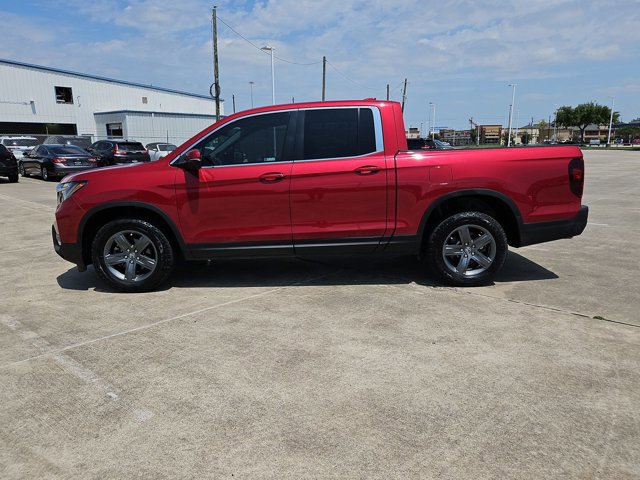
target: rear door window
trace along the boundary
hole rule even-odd
[[[336,109],[305,110],[303,160],[353,157],[375,152],[377,148],[376,143],[376,131],[373,113],[370,108],[340,108]]]

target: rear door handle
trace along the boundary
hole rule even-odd
[[[359,175],[371,175],[376,173],[380,171],[380,167],[372,165],[364,165],[366,166],[362,166],[355,169],[355,173]]]
[[[286,175],[280,172],[268,172],[259,176],[260,181],[265,182],[276,182],[284,179]]]

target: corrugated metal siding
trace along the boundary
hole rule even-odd
[[[97,138],[106,138],[107,132],[106,123],[121,123],[123,127],[123,133],[126,139],[139,141],[146,145],[153,142],[168,142],[179,145],[216,121],[215,116],[205,117],[200,116],[194,117],[187,114],[171,114],[136,112],[117,112],[95,114],[95,122],[98,128]]]
[[[79,134],[88,134],[94,136],[100,136],[105,134],[98,131],[94,112],[118,110],[144,110],[160,112],[182,112],[186,114],[214,114],[215,108],[213,100],[174,93],[159,91],[153,89],[120,84],[105,80],[85,78],[69,74],[50,72],[24,66],[9,65],[0,63],[0,76],[2,87],[0,91],[0,117],[3,122],[66,123],[77,124]],[[73,104],[56,104],[55,86],[71,87],[73,97]],[[181,119],[179,128],[181,132],[191,131],[191,127]],[[147,97],[147,104],[143,103],[142,97]],[[166,131],[169,125],[162,126]],[[148,125],[144,130],[150,130]],[[151,131],[155,132],[155,125]]]

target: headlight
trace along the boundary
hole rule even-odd
[[[57,199],[57,203],[60,204],[64,201],[70,197],[76,192],[86,185],[87,181],[69,181],[71,182],[59,183],[56,187]]]

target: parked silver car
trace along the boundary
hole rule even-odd
[[[0,138],[0,144],[4,145],[14,156],[18,159],[22,158],[24,152],[30,150],[39,144],[38,139],[34,137],[24,136],[4,136]]]

